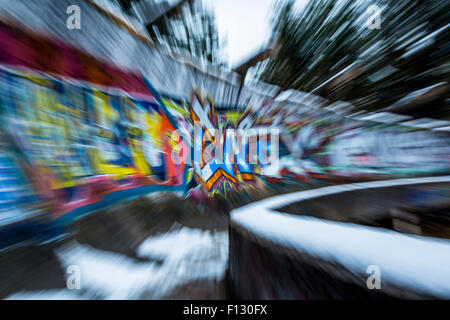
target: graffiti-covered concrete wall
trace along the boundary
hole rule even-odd
[[[0,226],[10,226],[14,223],[39,219],[38,225],[47,230],[52,221],[70,221],[80,215],[120,200],[157,190],[170,190],[186,192],[194,188],[206,195],[251,185],[256,188],[288,181],[305,183],[312,179],[332,179],[338,176],[346,177],[433,174],[447,173],[450,168],[448,133],[420,129],[402,124],[362,120],[336,114],[324,108],[330,103],[320,97],[300,92],[273,97],[274,89],[263,83],[243,87],[240,94],[237,74],[203,65],[189,66],[179,57],[173,57],[151,46],[86,1],[78,0],[9,1],[0,0],[0,72],[1,126],[0,179],[6,191],[1,193]],[[66,26],[66,8],[77,4],[81,10],[81,29],[70,30]],[[5,235],[0,240],[11,239],[11,234],[0,228]],[[33,223],[28,228],[37,228]]]

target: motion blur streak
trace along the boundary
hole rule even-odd
[[[88,299],[92,298],[109,299],[145,299],[166,298],[174,295],[176,289],[193,282],[211,279],[217,281],[223,280],[227,259],[227,240],[225,232],[217,233],[214,237],[207,231],[185,228],[168,232],[165,236],[150,237],[139,246],[138,251],[143,261],[132,259],[124,255],[98,250],[88,246],[76,243],[71,243],[57,249],[56,253],[59,261],[64,269],[71,265],[78,265],[83,271],[82,275],[83,289],[72,295],[69,289],[61,289],[56,292],[48,291],[42,293],[26,292],[17,293],[8,298],[13,299],[46,299],[46,295],[56,293],[55,298],[68,296],[72,299]]]
[[[450,277],[435,258],[448,253],[450,233],[450,197],[449,88],[450,43],[447,35],[450,17],[442,2],[396,1],[310,0],[299,6],[292,1],[274,1],[272,32],[260,50],[230,69],[223,53],[225,42],[219,39],[213,7],[209,1],[95,0],[0,0],[0,270],[0,297],[12,299],[188,299],[262,298],[266,299],[449,298],[448,287],[433,286],[437,274],[445,285]],[[431,258],[411,269],[405,268],[414,260],[406,248],[425,250]],[[366,271],[374,266],[381,269],[381,288],[369,288]],[[336,241],[342,229],[353,243],[367,243],[367,249]],[[237,222],[236,208],[264,198],[269,198],[243,209],[245,223]],[[289,204],[276,195],[288,193]],[[403,268],[412,272],[402,275]]]

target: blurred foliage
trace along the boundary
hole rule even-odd
[[[203,4],[201,0],[196,0],[181,7],[178,14],[169,18],[165,17],[161,23],[157,24],[157,41],[161,44],[167,45],[169,48],[174,49],[181,53],[196,58],[205,60],[214,65],[224,66],[225,64],[221,56],[221,52],[226,43],[220,41],[214,12]]]
[[[358,108],[373,111],[390,105],[414,91],[428,87],[440,82],[448,82],[450,73],[450,53],[449,32],[450,10],[448,1],[433,1],[411,0],[407,1],[391,0],[356,1],[352,0],[309,0],[302,10],[296,9],[293,0],[277,2],[272,20],[273,36],[280,38],[281,46],[278,56],[259,65],[257,73],[262,81],[279,86],[284,90],[293,89],[310,92],[356,61],[361,61],[363,70],[353,79],[319,93],[332,101],[342,100],[350,102]],[[422,106],[421,111],[428,110],[427,116],[448,118],[449,114],[449,91],[432,101],[432,105]],[[382,8],[380,29],[370,29],[365,25],[372,13],[366,10],[374,4]]]

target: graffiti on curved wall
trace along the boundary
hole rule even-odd
[[[107,90],[84,83],[83,85],[30,72],[14,72],[10,70],[4,70],[0,72],[2,88],[10,88],[7,95],[2,95],[2,125],[16,151],[31,169],[27,173],[36,193],[45,201],[49,203],[57,216],[73,210],[102,200],[106,194],[147,186],[181,186],[185,184],[185,172],[184,163],[175,164],[172,160],[172,142],[174,127],[166,115],[164,108],[153,99],[132,96],[119,91]]]

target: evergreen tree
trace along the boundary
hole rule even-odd
[[[280,37],[281,47],[278,55],[259,67],[260,80],[280,86],[284,90],[291,88],[308,92],[315,92],[333,101],[342,100],[350,102],[358,108],[369,110],[376,110],[389,106],[410,93],[448,80],[450,74],[448,66],[450,62],[449,26],[450,14],[445,1],[430,1],[412,0],[408,1],[390,0],[357,1],[351,0],[310,0],[300,12],[295,9],[294,0],[281,1],[277,4],[273,21],[273,36]],[[432,101],[434,109],[429,109],[427,105],[422,105],[421,112],[427,109],[435,111],[434,116],[448,117],[448,104],[449,90],[443,91]],[[373,4],[382,9],[380,29],[370,29],[365,25],[371,14],[366,11]],[[328,85],[321,86],[324,82],[353,64],[352,71]]]

